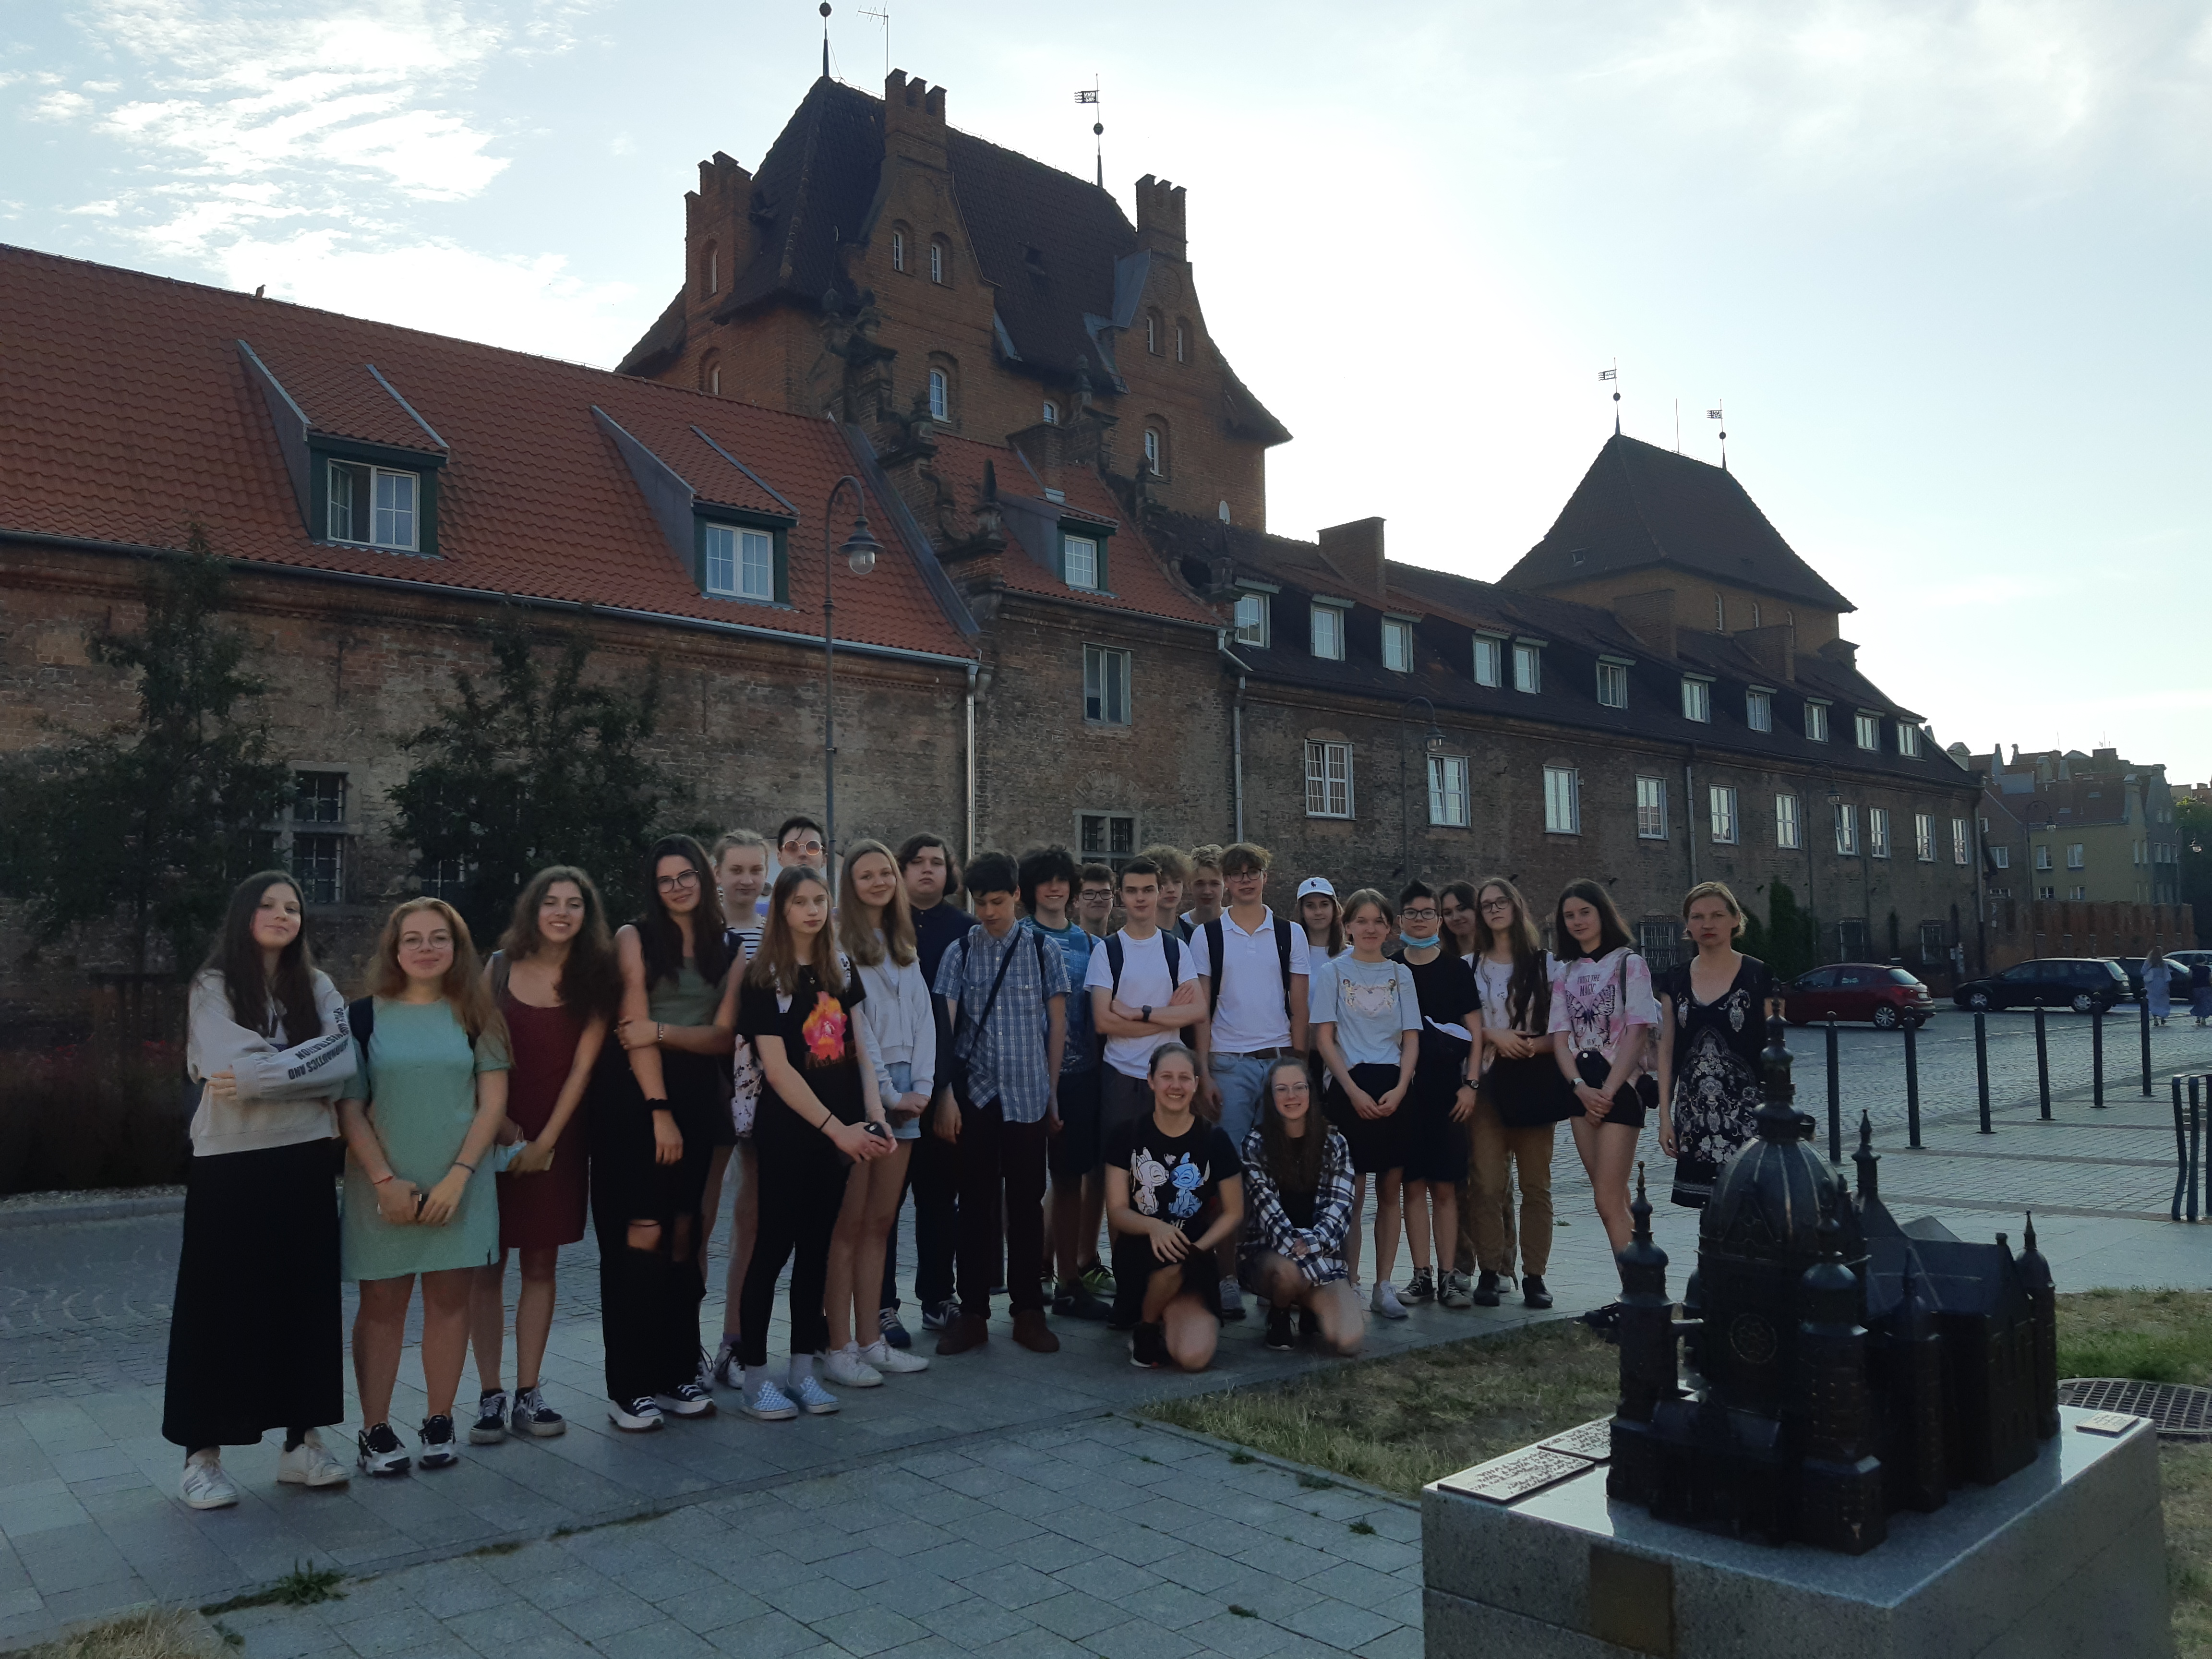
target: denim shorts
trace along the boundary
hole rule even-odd
[[[912,1091],[912,1067],[908,1061],[892,1061],[884,1063],[893,1085],[893,1099],[883,1102],[887,1113],[897,1097]],[[915,1140],[920,1138],[922,1114],[903,1121],[891,1119],[892,1132],[896,1139],[902,1140]]]

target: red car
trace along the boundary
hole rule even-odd
[[[1795,1024],[1827,1021],[1869,1021],[1883,1030],[1923,1024],[1937,1007],[1923,982],[1904,969],[1879,964],[1844,963],[1816,968],[1791,983],[1784,993],[1785,1018]]]

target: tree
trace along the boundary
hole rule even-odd
[[[2179,848],[2179,902],[2192,906],[2198,944],[2212,939],[2212,798],[2189,794],[2175,799],[2175,814]]]
[[[574,864],[592,874],[617,915],[637,903],[636,866],[665,805],[687,793],[640,750],[653,736],[658,714],[659,665],[651,663],[636,694],[584,680],[593,645],[587,624],[568,632],[549,672],[519,616],[509,611],[489,629],[494,665],[487,682],[463,670],[453,677],[454,700],[401,747],[416,757],[403,782],[388,793],[398,816],[398,838],[416,851],[415,872],[456,905],[482,942],[497,936],[529,875],[550,863]]]
[[[1819,963],[1819,926],[1816,915],[1799,907],[1793,891],[1786,884],[1777,882],[1771,886],[1769,915],[1765,941],[1771,954],[1765,958],[1778,979],[1793,980]]]
[[[0,893],[25,901],[36,950],[80,924],[122,921],[137,972],[148,973],[156,937],[167,942],[169,965],[180,971],[196,962],[236,882],[270,859],[270,831],[287,807],[292,786],[289,768],[268,757],[266,732],[252,706],[267,685],[244,667],[250,641],[220,622],[229,578],[200,525],[190,525],[183,556],[155,561],[143,580],[144,618],[137,632],[118,632],[106,623],[88,631],[92,661],[137,677],[136,715],[102,731],[14,758],[0,782]]]

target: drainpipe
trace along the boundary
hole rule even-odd
[[[978,694],[978,665],[971,662],[968,666],[965,705],[965,847],[963,866],[974,860],[976,845],[977,758],[976,754],[976,711]]]
[[[1244,793],[1243,780],[1243,718],[1245,701],[1246,677],[1240,675],[1237,681],[1237,695],[1232,708],[1232,753],[1233,805],[1235,839],[1241,843],[1246,839]]]
[[[1692,761],[1686,760],[1683,768],[1685,785],[1684,824],[1688,861],[1689,884],[1693,888],[1698,882],[1695,835],[1698,815],[1695,807]]]

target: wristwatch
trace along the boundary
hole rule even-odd
[[[1141,1007],[1141,1017],[1144,1021],[1148,1023],[1152,1019],[1153,1009],[1152,1006],[1146,1005]]]

